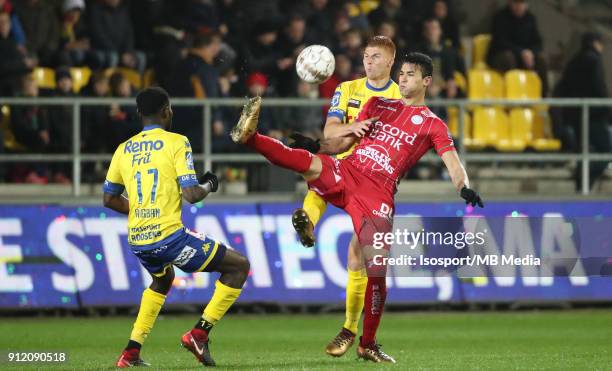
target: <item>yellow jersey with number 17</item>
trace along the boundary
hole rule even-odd
[[[129,201],[128,230],[128,241],[130,245],[142,247],[154,244],[182,229],[181,208],[182,188],[198,184],[194,168],[190,143],[185,136],[165,131],[161,127],[153,125],[144,127],[143,131],[118,146],[113,156],[104,185],[104,192],[117,195],[127,190]]]
[[[345,81],[338,85],[333,96],[327,116],[330,117],[337,117],[345,124],[350,124],[355,120],[362,108],[371,97],[380,97],[392,99],[401,99],[401,94],[398,86],[391,78],[386,85],[380,88],[376,88],[370,85],[367,78],[355,79],[357,80]],[[353,150],[354,146],[347,151],[336,156],[339,159],[348,156]]]

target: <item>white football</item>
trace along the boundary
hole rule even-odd
[[[299,77],[306,82],[315,84],[319,84],[327,80],[333,73],[335,69],[335,59],[333,53],[326,47],[322,45],[311,45],[302,50],[302,51],[297,58],[296,65],[296,70]]]

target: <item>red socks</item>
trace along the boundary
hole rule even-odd
[[[310,152],[300,149],[293,149],[284,145],[283,143],[273,138],[256,133],[246,142],[246,145],[258,152],[268,159],[272,164],[300,173],[305,173],[310,167],[313,156]]]
[[[383,312],[386,298],[386,278],[384,275],[381,277],[368,277],[367,286],[365,296],[365,302],[363,328],[363,335],[360,340],[360,346],[366,346],[375,342],[377,329],[378,329]]]

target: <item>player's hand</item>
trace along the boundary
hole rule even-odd
[[[203,185],[204,184],[209,183],[211,187],[211,192],[216,192],[218,189],[219,184],[217,176],[213,173],[209,171],[208,171],[198,179],[199,184]]]
[[[320,149],[320,145],[319,140],[315,140],[311,138],[305,136],[300,133],[295,132],[288,137],[294,141],[289,145],[290,148],[307,150],[309,152],[314,154],[318,153]]]
[[[471,204],[471,206],[475,206],[477,205],[482,208],[484,207],[483,201],[482,200],[480,196],[476,191],[465,186],[461,189],[460,194],[460,195],[465,201],[466,199],[466,204]]]
[[[349,125],[350,133],[358,137],[358,138],[362,138],[370,129],[372,122],[378,120],[379,117],[374,117],[358,122],[354,122]]]

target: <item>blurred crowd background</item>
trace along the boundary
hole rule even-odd
[[[551,56],[543,42],[539,21],[530,10],[530,2],[519,0],[499,1],[481,35],[462,34],[466,7],[454,0],[255,0],[0,0],[0,95],[7,97],[55,96],[60,97],[132,97],[140,87],[156,84],[166,88],[173,97],[219,98],[258,95],[271,97],[330,98],[340,82],[364,76],[361,53],[368,36],[386,35],[395,41],[398,57],[409,51],[423,51],[434,58],[434,83],[429,92],[430,97],[451,98],[502,98],[577,97],[608,97],[603,62],[603,35],[594,31],[583,32],[577,53],[564,66],[552,66],[556,77],[551,81]],[[520,111],[485,108],[465,116],[473,148],[520,152],[530,148],[541,151],[579,150],[579,109],[556,110],[524,108]],[[70,153],[72,149],[72,106],[13,106],[3,105],[0,150],[4,152]],[[134,106],[109,105],[81,107],[82,153],[111,153],[115,147],[141,129]],[[326,107],[263,108],[260,130],[282,140],[293,130],[320,137]],[[300,81],[295,72],[295,58],[305,46],[316,43],[328,46],[336,56],[336,73],[326,82],[316,87]],[[13,164],[0,172],[4,181],[40,183],[70,183],[70,165]],[[237,109],[213,108],[213,153],[239,152],[227,135],[236,120]],[[175,131],[188,135],[196,152],[202,152],[202,107],[175,107]],[[610,152],[609,109],[600,108],[591,110],[592,144],[594,151]],[[503,141],[479,143],[479,125],[483,121],[507,122],[495,130],[509,130],[510,136],[530,136],[521,143],[505,147]],[[448,121],[454,135],[457,131],[457,111],[437,108],[435,112]],[[103,167],[91,165],[85,172],[92,181],[102,176]],[[533,116],[529,134],[518,127]],[[593,170],[596,178],[606,165]]]

